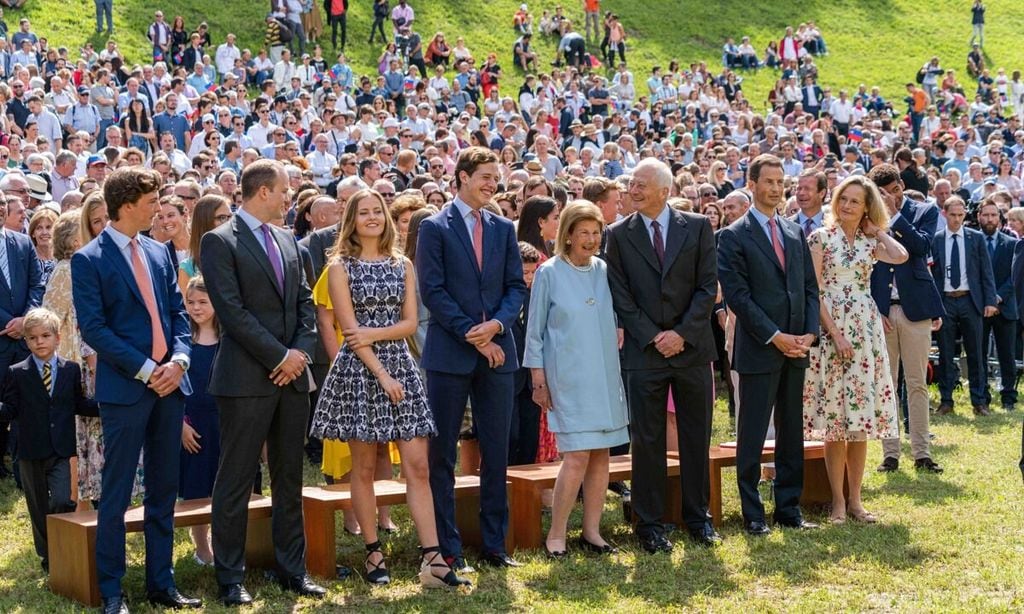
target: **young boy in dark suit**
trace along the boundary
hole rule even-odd
[[[55,352],[59,341],[59,319],[52,311],[37,307],[28,312],[24,319],[24,338],[31,353],[28,358],[9,367],[0,408],[0,420],[17,421],[19,430],[18,463],[31,522],[35,547],[44,571],[48,571],[48,549],[46,529],[46,514],[72,512],[76,508],[70,494],[71,477],[69,459],[76,452],[75,415],[98,416],[98,406],[84,395],[80,365],[57,357]]]

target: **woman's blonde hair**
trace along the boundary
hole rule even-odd
[[[1006,214],[1007,220],[1012,219],[1020,222],[1024,222],[1024,207],[1017,206],[1019,207],[1014,207],[1008,210]]]
[[[837,212],[839,197],[852,186],[860,186],[864,191],[865,216],[873,222],[880,229],[884,230],[888,228],[889,222],[889,215],[883,199],[875,183],[863,175],[852,175],[844,180],[834,189],[829,207],[824,216],[824,222],[826,226],[831,227],[835,226],[838,220]]]
[[[76,209],[62,213],[57,219],[53,228],[53,242],[54,258],[58,261],[70,259],[74,252],[76,244],[81,245],[81,209]]]
[[[346,256],[353,257],[360,257],[362,248],[356,233],[356,220],[359,202],[370,197],[377,201],[382,209],[384,229],[378,244],[379,253],[392,257],[399,257],[399,252],[396,247],[397,237],[396,226],[389,213],[387,205],[380,193],[371,189],[362,189],[353,194],[348,200],[342,217],[340,230],[335,243],[327,256],[332,260]]]
[[[572,200],[560,213],[558,229],[554,246],[555,254],[559,256],[568,256],[568,239],[579,223],[587,221],[595,221],[603,231],[605,225],[602,212],[598,207],[589,201],[583,200]]]
[[[727,171],[727,165],[721,161],[717,160],[710,165],[708,173],[707,181],[713,185],[718,190],[723,184],[718,181],[716,177],[716,173],[718,170]]]
[[[81,242],[83,246],[95,238],[96,236],[92,231],[90,221],[93,212],[100,207],[106,206],[103,190],[98,189],[89,192],[84,198],[81,209]]]

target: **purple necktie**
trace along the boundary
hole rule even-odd
[[[659,222],[655,220],[650,223],[653,231],[653,245],[656,256],[660,265],[664,265],[664,242]]]
[[[814,220],[811,218],[806,218],[804,224],[804,228],[805,236],[808,236],[813,232],[814,228]]]
[[[283,295],[284,291],[284,278],[281,260],[276,243],[273,238],[269,226],[263,223],[260,227],[262,231],[266,252],[274,271],[279,290]]]

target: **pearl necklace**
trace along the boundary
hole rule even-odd
[[[571,267],[577,271],[585,273],[593,270],[593,261],[592,256],[586,265],[582,266],[577,265],[572,262],[568,257],[563,257],[564,261],[568,263]]]

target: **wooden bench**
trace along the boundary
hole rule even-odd
[[[97,511],[86,511],[47,515],[47,526],[50,568],[49,583],[51,591],[91,607],[97,607],[101,604],[96,567],[96,545]],[[275,562],[271,533],[271,498],[254,495],[249,502],[246,553],[246,565],[252,567],[271,568]],[[174,524],[175,528],[209,524],[211,521],[211,499],[197,499],[178,502],[175,507]],[[142,532],[144,528],[144,508],[140,506],[127,509],[125,516],[125,533]]]
[[[824,444],[819,442],[804,441],[804,483],[801,504],[807,506],[825,504],[831,502],[831,491],[824,461]],[[719,446],[712,446],[709,451],[710,496],[709,508],[714,526],[720,526],[722,519],[722,468],[736,466],[736,449],[733,441]],[[762,452],[761,462],[773,462],[775,453],[774,441],[768,440]]]
[[[336,536],[335,513],[340,510],[352,510],[350,484],[335,484],[321,487],[304,487],[303,492],[303,511],[306,542],[306,562],[308,573],[325,578],[334,578],[336,571]],[[479,546],[481,542],[479,514],[480,504],[480,478],[476,476],[456,476],[454,492],[456,507],[456,524],[463,543],[472,546]],[[402,480],[379,480],[374,482],[374,488],[377,506],[406,504],[406,482]]]
[[[514,548],[525,548],[532,549],[539,548],[543,542],[542,523],[541,518],[542,510],[541,495],[542,491],[553,487],[561,466],[560,462],[526,465],[510,466],[507,471],[507,478],[511,485],[510,508],[510,520],[514,527]],[[667,506],[665,520],[680,525],[682,516],[679,474],[679,462],[677,458],[667,458],[668,488],[666,502]],[[609,481],[631,480],[632,464],[630,455],[612,456],[609,461]]]

